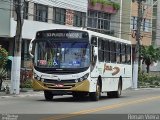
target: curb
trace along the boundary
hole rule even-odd
[[[17,98],[15,97],[21,97],[34,96],[42,96],[43,94],[43,92],[37,92],[31,91],[33,92],[19,92],[21,93],[17,95],[11,94],[5,94],[4,92],[2,96],[0,93],[0,98],[15,98],[13,97]]]

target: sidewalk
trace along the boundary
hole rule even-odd
[[[22,91],[21,89],[20,94],[17,95],[13,94],[6,94],[6,92],[4,91],[0,91],[0,98],[4,98],[13,97],[20,97],[33,96],[43,96],[43,92],[41,91],[34,91],[30,89],[28,90],[24,90]]]

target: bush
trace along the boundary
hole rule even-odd
[[[20,88],[32,88],[32,80],[29,79],[25,80],[22,84],[21,82]]]
[[[90,1],[93,6],[97,3],[99,3],[103,5],[107,5],[105,6],[109,5],[114,6],[112,7],[116,10],[119,10],[120,8],[120,4],[115,2],[113,2],[106,0],[90,0]]]
[[[5,79],[7,75],[7,74],[6,70],[4,68],[0,68],[0,89],[1,91],[2,83]]]
[[[150,88],[156,87],[160,87],[160,77],[156,76],[149,75],[148,73],[140,72],[139,71],[138,78],[138,86],[141,87],[152,87]]]
[[[8,53],[5,49],[0,46],[0,68],[3,68],[6,64],[8,59],[7,56],[8,58]]]

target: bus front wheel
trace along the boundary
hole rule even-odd
[[[92,101],[98,101],[100,97],[100,87],[99,83],[97,83],[96,90],[96,92],[93,92],[89,93],[89,97],[90,97]]]
[[[44,91],[44,96],[47,101],[49,101],[53,99],[53,95],[51,91]]]

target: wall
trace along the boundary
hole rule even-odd
[[[68,9],[71,9],[77,11],[87,12],[88,2],[88,0],[31,0],[34,2],[46,5],[57,7]]]
[[[52,10],[51,6],[56,7],[64,8],[66,9],[79,11],[83,12],[87,12],[88,2],[87,0],[55,0],[31,0],[33,1],[29,2],[29,8],[28,13],[32,15],[30,15],[28,16],[28,20],[24,20],[24,22],[22,30],[22,38],[25,39],[32,39],[35,35],[36,31],[41,30],[50,29],[59,28],[76,28],[78,27],[73,27],[69,25],[67,25],[67,27],[65,25],[53,24],[51,19],[53,18],[53,8]],[[48,23],[43,22],[33,21],[34,7],[34,3],[37,3],[47,5],[49,6],[48,11]],[[16,21],[13,20],[16,18],[11,18],[10,21],[11,25],[10,32],[10,37],[13,37],[15,35],[16,27]]]
[[[152,24],[156,24],[156,28],[154,25],[155,29],[152,29],[155,31],[155,35],[154,36],[156,37],[152,40],[155,41],[155,46],[160,47],[160,28],[159,30],[160,26],[160,1],[153,1],[158,3],[156,3],[157,5],[157,11],[153,11],[156,12],[156,16],[153,17],[155,17],[155,18],[154,22],[156,22]],[[152,66],[150,67],[150,71],[153,72],[160,73],[160,62],[159,60],[157,66]],[[155,13],[153,14],[155,15]]]
[[[141,35],[143,36],[142,39],[141,43],[143,43],[141,44],[147,46],[151,44],[152,39],[151,35],[152,37],[152,29],[151,31],[152,28],[152,24],[150,28],[149,27],[150,31],[148,32],[141,31]],[[150,4],[151,5],[148,4],[144,4],[143,18],[147,18],[146,19],[152,20],[152,5]],[[138,5],[136,1],[132,3],[132,9],[131,16],[137,16],[138,14]],[[134,38],[131,37],[131,40],[132,44],[136,44],[136,37]],[[132,30],[131,28],[131,35],[133,31]]]
[[[158,3],[157,6],[157,24],[156,35],[156,39],[155,43],[159,48],[160,46],[160,1],[156,2]]]
[[[9,28],[10,30],[10,2],[9,1],[11,0],[7,0],[3,1],[1,0],[0,3],[0,35],[1,37],[5,37],[10,35]]]
[[[130,37],[130,33],[129,35],[130,31],[130,20],[131,6],[131,0],[124,0],[126,1],[122,0],[123,1],[122,4],[123,5],[122,10],[122,16],[121,25],[122,23],[121,32],[122,30],[121,37],[122,39],[131,40],[129,39]]]
[[[22,38],[25,39],[33,39],[31,38],[35,37],[36,31],[41,30],[51,29],[60,28],[77,28],[78,30],[78,27],[72,27],[63,25],[55,24],[51,24],[43,22],[34,21],[24,20],[24,22],[22,30]],[[16,20],[15,22],[13,18],[10,19],[11,23],[11,27],[10,31],[11,35],[10,37],[13,37],[14,36],[16,31],[15,32],[16,28]]]

